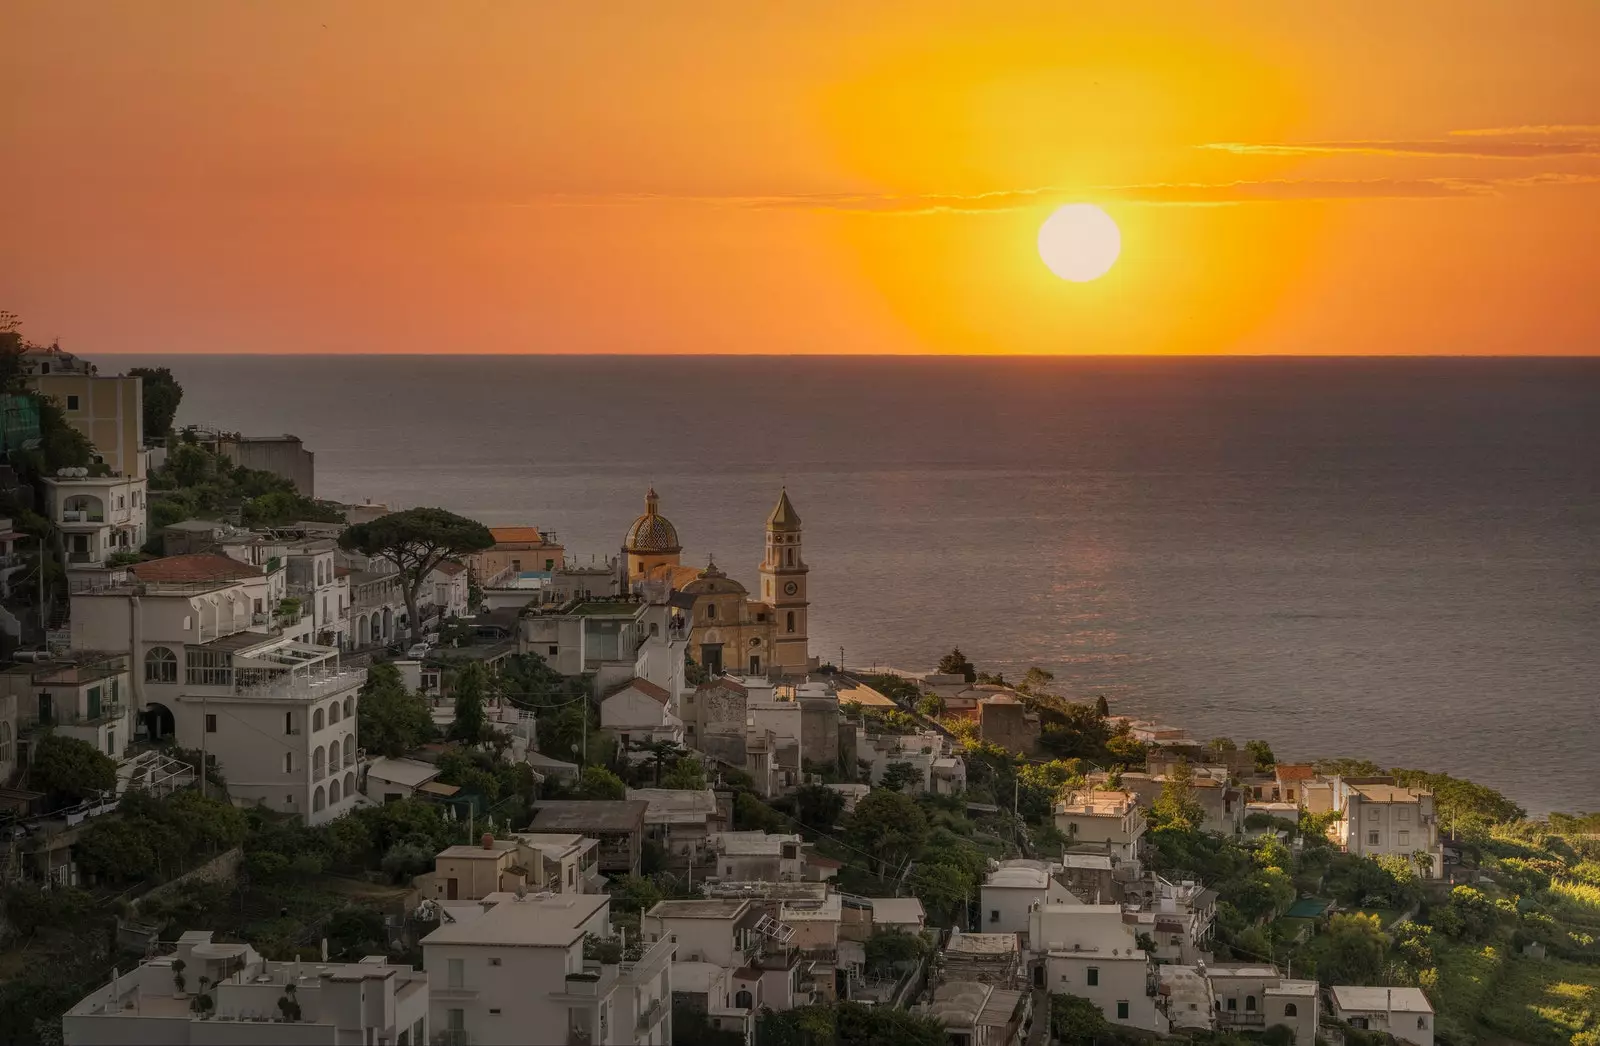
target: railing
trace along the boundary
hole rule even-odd
[[[95,562],[97,557],[91,552],[81,551],[70,551],[67,556],[68,563],[90,563]]]
[[[1227,1025],[1250,1026],[1265,1026],[1265,1014],[1261,1012],[1247,1012],[1227,1011],[1223,1010],[1217,1013],[1220,1024]]]
[[[647,1031],[662,1018],[668,1007],[664,1002],[663,998],[658,996],[651,1001],[639,1015],[637,1026],[638,1030],[642,1032]]]

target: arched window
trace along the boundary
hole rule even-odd
[[[711,620],[716,618],[716,605],[713,603],[708,603],[706,609],[706,619]]]
[[[341,765],[341,748],[339,740],[335,740],[328,746],[328,763],[330,771],[336,771]]]
[[[1283,1016],[1287,1017],[1293,1017],[1297,1016],[1297,1005],[1291,1002],[1285,1004]]]
[[[165,647],[156,646],[149,649],[145,656],[145,682],[176,683],[178,676],[178,661],[173,651]]]
[[[322,746],[318,746],[313,753],[312,769],[314,778],[320,779],[324,775],[326,754],[325,750]]]
[[[328,723],[330,726],[339,722],[341,718],[341,710],[338,702],[333,702],[328,708]]]
[[[1417,1026],[1419,1030],[1425,1030],[1427,1027],[1426,1016],[1419,1016],[1417,1019]]]
[[[1245,1001],[1245,1012],[1254,1012],[1256,1008],[1256,998],[1252,995],[1247,995]]]
[[[323,787],[318,785],[313,794],[312,806],[313,812],[320,812],[325,808],[326,802],[325,792]]]
[[[788,566],[794,566],[794,552],[793,547],[786,549],[786,562]]]
[[[792,611],[788,611],[786,618],[786,629],[788,633],[794,633],[796,630],[796,614]]]
[[[312,730],[315,732],[322,730],[325,722],[323,709],[318,708],[313,712],[312,723]]]
[[[335,778],[330,783],[328,787],[328,801],[330,805],[337,804],[341,799],[341,784],[339,779]]]
[[[347,772],[344,777],[344,792],[347,797],[353,795],[355,788],[355,776],[353,772]]]
[[[747,990],[742,989],[735,994],[735,1007],[747,1010],[753,1008],[753,998],[751,993]]]
[[[354,703],[352,697],[347,696],[343,701],[343,712],[346,719],[352,716],[354,711]]]

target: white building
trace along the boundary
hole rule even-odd
[[[1137,946],[1134,930],[1124,922],[1120,905],[1044,905],[1030,912],[1029,939],[1034,986],[1053,992],[1079,996],[1092,1001],[1108,1021],[1118,1025],[1165,1033],[1170,1026],[1155,1004],[1157,971],[1152,958]]]
[[[716,874],[722,879],[742,881],[787,882],[799,881],[803,878],[806,862],[801,836],[794,834],[770,834],[758,831],[717,832],[710,837],[710,848],[715,856]]]
[[[908,734],[871,733],[864,725],[857,725],[855,747],[857,761],[870,765],[870,784],[879,784],[890,766],[899,762],[911,766],[918,776],[909,787],[912,792],[936,792],[940,794],[951,794],[965,787],[965,766],[962,760],[952,754],[949,740],[934,730],[921,730]]]
[[[74,651],[50,661],[17,664],[0,671],[0,694],[13,696],[17,708],[16,727],[23,734],[44,728],[89,744],[101,753],[119,762],[124,758],[133,732],[127,655]]]
[[[214,561],[231,562],[224,556],[176,556],[140,565],[137,579],[117,579],[72,593],[73,647],[124,653],[131,657],[130,702],[154,737],[174,736],[180,746],[203,750],[219,762],[233,801],[299,815],[313,824],[344,814],[353,806],[362,755],[356,739],[356,705],[366,672],[341,668],[338,649],[313,645],[291,637],[310,628],[303,616],[287,629],[262,611],[282,582],[282,571],[218,580],[183,580],[213,571]],[[201,561],[189,572],[173,561]],[[255,571],[250,565],[234,563],[236,570]]]
[[[1123,864],[1137,864],[1140,842],[1146,829],[1146,822],[1135,797],[1129,793],[1112,791],[1087,790],[1070,793],[1054,807],[1054,826],[1068,838],[1070,847],[1079,850],[1097,847],[1114,856]]]
[[[146,539],[147,485],[145,478],[118,472],[97,476],[88,475],[88,469],[63,469],[57,476],[44,479],[44,514],[61,532],[68,570],[103,569],[109,566],[111,557],[120,553],[137,554]]]
[[[476,1046],[552,1041],[581,1046],[628,1044],[663,1046],[671,1041],[671,963],[675,945],[664,939],[647,946],[635,941],[625,946],[621,963],[585,958],[585,934],[610,938],[609,897],[603,894],[561,893],[511,897],[475,906],[455,906],[443,914],[441,925],[422,941],[430,988],[433,1027],[446,1043]]]
[[[1048,862],[1023,859],[1003,860],[988,873],[980,891],[983,931],[987,933],[1023,933],[1028,931],[1031,911],[1035,906],[1047,904],[1066,905],[1082,904],[1081,899],[1076,897],[1052,875],[1052,867]]]
[[[725,828],[715,793],[710,789],[628,788],[625,793],[628,800],[642,800],[648,805],[645,815],[645,838],[662,846],[666,855],[698,862],[709,845],[711,836]]]
[[[1413,861],[1426,878],[1441,878],[1444,874],[1444,860],[1433,796],[1430,792],[1395,785],[1393,778],[1352,780],[1335,777],[1332,781],[1333,803],[1340,817],[1329,829],[1330,838],[1348,852],[1370,857],[1397,856]]]
[[[288,543],[282,553],[288,569],[288,597],[299,601],[302,612],[311,617],[313,640],[322,645],[344,648],[350,645],[349,577],[338,575],[334,542],[329,539]]]
[[[1415,1046],[1434,1046],[1434,1012],[1424,993],[1419,988],[1403,987],[1334,986],[1331,990],[1333,1015],[1357,1028],[1384,1032]]]
[[[669,742],[681,745],[684,741],[683,721],[673,713],[673,693],[645,678],[636,677],[619,686],[600,701],[601,728],[615,735],[623,757],[633,762],[645,762],[653,757],[644,747],[654,742]]]
[[[1124,887],[1125,920],[1139,933],[1147,934],[1155,944],[1153,955],[1158,961],[1190,965],[1210,960],[1212,933],[1218,894],[1193,881],[1171,882],[1149,871],[1141,878],[1127,883]]]
[[[436,764],[405,758],[379,757],[370,761],[363,785],[364,794],[378,803],[395,801],[413,796],[417,791],[436,779],[440,772]]]
[[[519,619],[518,653],[536,653],[556,671],[570,677],[592,672],[597,695],[634,679],[644,679],[676,698],[684,691],[684,654],[687,644],[687,630],[668,603],[625,599],[605,599],[573,602],[558,608],[540,610]]]
[[[471,616],[469,605],[469,571],[465,564],[448,560],[439,564],[429,576],[428,580],[431,585],[430,601],[444,620]]]
[[[353,963],[267,962],[247,944],[213,942],[211,931],[184,932],[174,953],[144,961],[71,1007],[63,1016],[63,1042],[69,1046],[188,1046],[274,1046],[281,1043],[305,1044],[384,1043],[393,1046],[425,1046],[429,1041],[429,977],[409,966],[391,965],[378,956]]]

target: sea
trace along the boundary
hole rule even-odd
[[[404,507],[435,504],[494,525],[526,524],[556,531],[573,559],[613,555],[652,485],[683,540],[685,563],[715,562],[755,590],[764,519],[785,485],[804,522],[814,654],[849,668],[927,669],[957,646],[982,670],[1017,679],[1032,665],[1051,671],[1061,694],[1187,727],[1197,737],[1265,738],[1282,758],[1350,756],[1468,776],[1502,790],[1533,813],[1600,809],[1600,359],[1451,359],[486,356],[117,356],[117,364],[170,366],[186,391],[178,420],[261,434],[296,433],[316,455],[316,496]]]

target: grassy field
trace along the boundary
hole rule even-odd
[[[1505,952],[1502,947],[1462,945],[1439,950],[1437,957],[1438,981],[1436,988],[1428,993],[1435,1003],[1440,1035],[1448,1035],[1454,1041],[1473,1037],[1472,1032],[1482,1010],[1494,993],[1506,966]]]
[[[1578,963],[1527,960],[1518,958],[1507,964],[1503,977],[1482,1012],[1483,1023],[1501,1033],[1536,1046],[1567,1046],[1579,1032],[1589,1032],[1600,1036],[1600,966]]]

